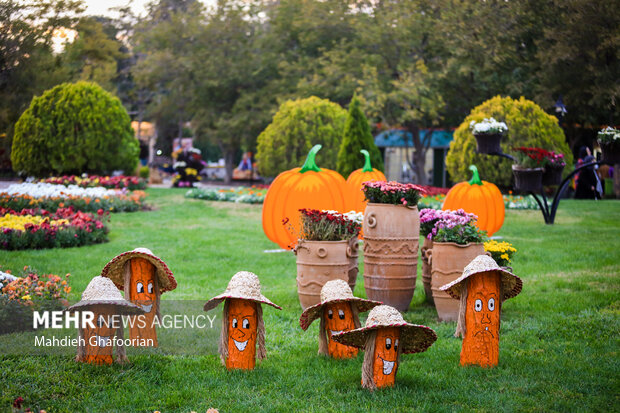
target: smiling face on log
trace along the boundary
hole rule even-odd
[[[343,345],[332,340],[332,335],[345,331],[349,331],[355,329],[354,317],[350,302],[345,302],[328,303],[324,306],[323,315],[325,322],[325,331],[328,341],[328,352],[331,357],[339,359],[355,357],[358,353],[358,349],[354,347]]]
[[[155,316],[157,313],[157,292],[155,287],[156,279],[156,270],[154,265],[146,259],[137,257],[130,260],[130,269],[131,273],[130,282],[130,300],[145,311],[144,319],[145,321],[144,325],[137,323],[130,327],[130,339],[149,340],[144,343],[152,343],[154,347],[157,347],[157,335],[156,330],[153,324]]]
[[[229,369],[245,369],[252,370],[255,366],[258,319],[257,314],[256,303],[250,300],[238,299],[229,299],[228,314],[228,357],[226,360],[226,367]]]
[[[379,388],[394,385],[398,364],[398,350],[400,334],[400,329],[396,327],[390,327],[386,328],[381,328],[377,330],[374,353],[373,364],[373,377],[376,387]]]

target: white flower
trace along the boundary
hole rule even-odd
[[[105,196],[112,196],[116,195],[116,191],[112,189],[107,189],[103,187],[95,187],[83,188],[76,185],[70,185],[68,186],[51,184],[39,182],[40,183],[31,183],[11,184],[4,192],[11,196],[29,195],[35,198],[45,198],[58,197],[62,198],[75,197],[80,197],[101,198]]]
[[[508,130],[508,128],[505,122],[500,122],[496,121],[492,116],[490,119],[485,118],[482,122],[476,122],[472,120],[470,123],[470,128],[474,134],[481,134],[502,133]]]

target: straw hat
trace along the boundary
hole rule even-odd
[[[144,314],[144,311],[136,305],[124,299],[119,291],[110,279],[100,276],[95,276],[90,282],[82,294],[81,301],[67,308],[66,311],[71,312],[87,307],[104,304],[105,305],[114,305],[119,307],[117,312],[127,314]]]
[[[214,308],[227,298],[237,298],[249,300],[259,303],[267,304],[278,309],[282,308],[275,304],[261,294],[261,287],[260,282],[256,274],[246,271],[239,271],[230,280],[225,292],[207,301],[204,306],[204,311],[208,311]]]
[[[479,255],[470,262],[465,268],[462,275],[455,280],[441,287],[440,290],[445,291],[451,296],[456,299],[460,299],[460,294],[461,288],[460,283],[472,275],[489,271],[498,271],[501,276],[503,299],[504,300],[514,297],[520,293],[522,289],[522,280],[517,276],[499,266],[494,259],[487,255]]]
[[[374,331],[380,328],[393,327],[400,327],[400,332],[399,342],[403,353],[417,353],[425,351],[436,341],[437,337],[436,333],[429,327],[407,323],[398,310],[390,306],[384,305],[379,305],[371,310],[366,321],[365,327],[333,335],[332,339],[343,344],[360,348],[364,347],[368,336]]]
[[[321,316],[323,310],[323,306],[330,303],[349,302],[356,305],[359,312],[365,312],[382,303],[377,301],[373,301],[360,298],[354,296],[350,287],[346,281],[339,279],[326,282],[321,290],[320,297],[321,302],[313,306],[307,308],[302,314],[300,318],[300,325],[303,330],[306,330],[312,322]]]
[[[124,266],[127,261],[133,258],[143,258],[149,261],[155,266],[159,284],[159,289],[160,293],[176,289],[177,283],[171,271],[162,259],[156,256],[148,248],[137,248],[133,250],[125,252],[115,257],[110,261],[106,265],[101,272],[101,276],[110,278],[121,291],[124,287]]]

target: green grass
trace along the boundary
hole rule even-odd
[[[439,324],[434,309],[425,303],[420,276],[412,305],[404,317],[409,321],[429,326],[437,331],[438,340],[426,353],[403,356],[395,388],[370,393],[360,387],[362,356],[350,361],[336,361],[317,356],[317,322],[305,333],[299,328],[298,319],[301,312],[296,292],[296,267],[293,253],[265,254],[263,250],[277,248],[263,234],[261,226],[261,206],[211,202],[183,198],[185,190],[151,189],[148,201],[157,208],[153,211],[112,215],[110,243],[63,250],[0,252],[0,265],[16,270],[28,264],[42,271],[61,274],[71,272],[72,300],[76,300],[93,276],[116,254],[143,245],[162,257],[174,272],[180,286],[163,298],[205,300],[223,291],[230,277],[239,270],[251,270],[260,276],[265,295],[284,308],[281,312],[265,306],[268,357],[253,372],[227,372],[215,356],[133,356],[130,366],[93,366],[73,362],[70,357],[0,356],[0,411],[7,410],[15,397],[22,396],[28,406],[55,412],[97,411],[140,412],[204,411],[211,406],[224,411],[470,411],[620,411],[620,392],[620,201],[562,201],[554,226],[545,226],[540,211],[508,211],[504,226],[497,234],[517,247],[513,269],[524,281],[523,293],[503,305],[499,367],[492,369],[459,367],[460,340],[452,337],[456,323]],[[363,283],[360,278],[355,293],[364,297]]]

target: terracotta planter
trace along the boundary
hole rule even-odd
[[[354,291],[359,270],[358,268],[359,246],[359,241],[357,236],[349,241],[349,247],[350,247],[347,251],[347,255],[349,259],[348,283],[352,291]]]
[[[473,134],[477,142],[477,152],[482,154],[486,154],[501,153],[500,140],[501,142],[502,134]]]
[[[421,248],[422,272],[423,285],[425,291],[426,301],[432,304],[433,300],[431,286],[431,266],[429,260],[426,256],[426,251],[431,250],[433,245],[433,241],[428,239],[429,238],[424,238],[423,244]]]
[[[533,192],[537,193],[542,191],[542,180],[543,168],[531,168],[525,169],[520,167],[516,165],[512,165],[513,174],[515,178],[515,189],[525,192]]]
[[[614,165],[616,164],[620,164],[620,141],[616,142],[602,142],[598,141],[602,152],[602,156],[601,161],[606,163]]]
[[[364,232],[364,285],[368,299],[381,301],[402,311],[407,311],[414,293],[417,276],[417,267],[419,240],[419,215],[417,207],[411,208],[401,205],[396,205],[369,203],[365,211],[363,226]]]
[[[549,166],[545,166],[542,177],[542,186],[555,186],[560,184],[562,180],[562,173],[565,166],[551,166],[547,165]]]
[[[458,317],[459,307],[460,302],[449,295],[445,292],[439,290],[440,287],[456,279],[461,276],[466,265],[479,255],[485,254],[483,243],[472,243],[464,245],[448,242],[433,242],[433,247],[425,253],[432,267],[431,287],[434,303],[437,310],[438,316],[441,321],[456,321]]]
[[[349,241],[315,241],[299,240],[295,250],[297,265],[297,285],[299,298],[302,309],[312,306],[320,302],[320,292],[324,284],[328,281],[337,279],[341,279],[349,283],[349,273],[352,265],[351,260],[351,249]]]

